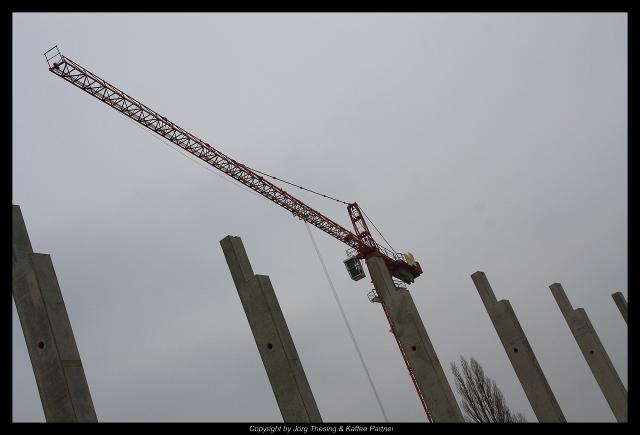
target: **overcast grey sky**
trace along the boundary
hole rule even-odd
[[[568,421],[615,421],[547,286],[560,281],[574,306],[585,308],[623,382],[627,382],[627,328],[610,295],[618,290],[627,296],[627,16],[623,14],[14,14],[13,19],[13,203],[21,206],[35,252],[51,254],[100,421],[282,421],[277,406],[218,241],[229,234],[241,236],[256,273],[270,276],[324,421],[383,421],[303,223],[270,202],[235,186],[167,146],[127,118],[50,73],[42,53],[56,43],[66,55],[232,157],[252,167],[350,201],[358,202],[397,250],[413,252],[425,272],[409,289],[450,382],[449,364],[461,355],[475,357],[501,388],[511,408],[536,420],[469,275],[484,270],[499,300],[509,298]],[[346,246],[315,229],[315,236],[391,421],[424,421],[424,414],[379,305],[368,302],[369,279],[352,282],[343,267]],[[13,312],[13,420],[45,421],[17,315]],[[344,205],[287,189],[341,224],[350,225]]]

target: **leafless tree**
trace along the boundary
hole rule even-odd
[[[456,386],[458,391],[462,397],[462,408],[465,414],[465,419],[470,422],[526,422],[525,416],[520,413],[513,414],[507,406],[503,395],[494,381],[484,374],[483,368],[472,356],[469,363],[465,358],[460,356],[461,372],[454,362],[451,363],[451,368],[454,375]]]

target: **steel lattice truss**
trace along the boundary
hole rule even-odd
[[[353,233],[297,199],[282,189],[268,181],[242,164],[227,156],[125,93],[66,57],[60,55],[60,60],[51,66],[50,71],[127,116],[133,120],[243,184],[289,211],[299,218],[313,225],[356,250],[362,247],[362,243]]]
[[[351,251],[362,259],[375,255],[383,258],[392,275],[408,284],[423,272],[419,263],[408,264],[402,255],[385,249],[375,242],[368,229],[357,203],[348,204],[348,211],[356,234],[348,230],[267,180],[253,170],[229,157],[148,107],[60,53],[56,46],[45,53],[51,72],[122,113],[131,119],[241,183],[280,206],[289,211],[295,216],[311,224],[349,246]]]

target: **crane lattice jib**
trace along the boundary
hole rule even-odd
[[[289,211],[294,215],[357,250],[361,249],[363,244],[353,233],[297,199],[282,189],[268,181],[242,164],[227,156],[130,96],[65,56],[60,55],[59,60],[48,69],[65,80],[122,113],[133,120],[214,167]]]

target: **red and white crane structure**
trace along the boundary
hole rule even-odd
[[[44,53],[50,71],[75,86],[122,113],[131,119],[282,207],[297,217],[320,229],[350,247],[349,251],[354,255],[344,263],[355,281],[364,277],[360,261],[377,256],[382,258],[391,275],[404,283],[411,284],[422,272],[420,264],[409,254],[396,253],[381,246],[374,239],[365,221],[363,213],[357,203],[347,203],[347,210],[355,232],[350,231],[266,179],[261,175],[268,175],[250,168],[226,155],[137,100],[88,70],[59,52],[58,47],[54,47]],[[382,306],[429,421],[431,417],[402,345],[397,335],[380,292],[376,292],[375,302],[380,302]]]

